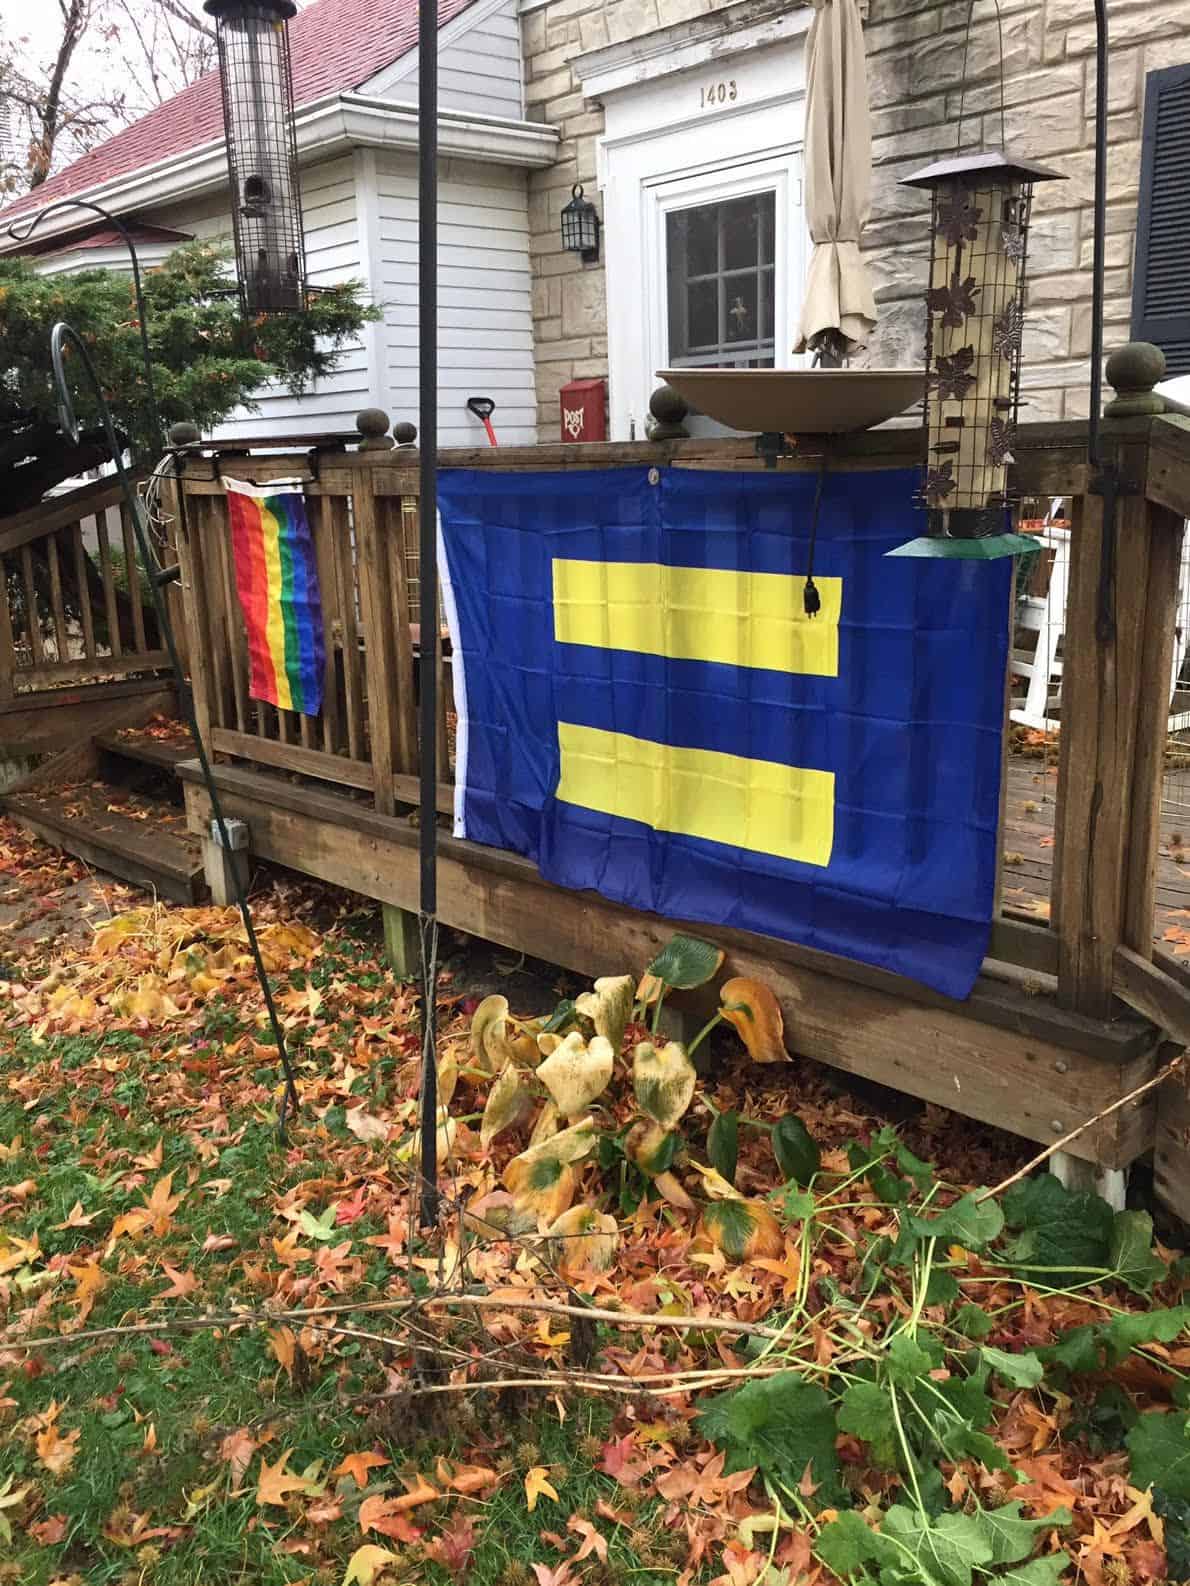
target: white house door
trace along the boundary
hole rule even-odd
[[[808,252],[803,209],[801,149],[804,123],[803,42],[800,38],[715,59],[713,69],[701,67],[604,95],[607,131],[601,148],[608,297],[610,433],[617,440],[643,437],[657,369],[669,367],[795,367],[804,361],[792,353]],[[717,433],[714,423],[695,414],[687,424],[693,433]]]

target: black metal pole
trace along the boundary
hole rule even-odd
[[[437,966],[437,662],[439,643],[437,552],[437,485],[438,317],[437,277],[438,31],[437,0],[421,0],[419,19],[419,333],[420,520],[419,601],[420,638],[420,925],[423,999],[423,1072],[421,1102],[422,1225],[437,1222],[437,1091],[435,1017]]]
[[[26,242],[44,220],[55,213],[70,209],[82,209],[92,212],[119,231],[131,261],[150,416],[155,440],[163,446],[165,439],[157,403],[148,331],[148,322],[139,257],[130,233],[120,218],[98,205],[81,199],[67,198],[48,205],[23,226],[18,221],[7,228],[7,235],[17,242]]]

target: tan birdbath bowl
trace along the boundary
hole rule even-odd
[[[658,378],[665,381],[699,413],[737,431],[785,435],[838,434],[865,430],[896,417],[923,399],[923,376],[920,370],[828,369],[801,370],[680,368],[658,371]]]

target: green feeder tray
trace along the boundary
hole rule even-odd
[[[1014,533],[1004,533],[976,538],[963,538],[944,535],[927,535],[918,537],[886,553],[893,557],[917,557],[939,559],[970,559],[983,560],[1022,555],[1036,550],[1039,544],[1035,538]]]

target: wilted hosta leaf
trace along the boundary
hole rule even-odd
[[[513,1063],[507,1063],[492,1085],[485,1105],[480,1132],[481,1144],[485,1150],[502,1133],[525,1119],[533,1106],[533,1092],[531,1078],[527,1071]]]
[[[522,1212],[531,1213],[539,1220],[554,1221],[572,1204],[577,1188],[577,1178],[572,1166],[549,1156],[528,1159],[523,1155],[512,1160],[504,1170],[503,1181],[512,1195],[517,1209]]]
[[[702,1189],[711,1200],[743,1199],[738,1190],[716,1168],[705,1166],[692,1160],[688,1165],[698,1172],[702,1180]]]
[[[726,1110],[715,1117],[707,1136],[707,1153],[715,1171],[731,1186],[734,1182],[738,1161],[738,1114],[733,1110]]]
[[[559,1112],[568,1118],[578,1117],[605,1090],[612,1077],[614,1062],[613,1047],[605,1037],[597,1034],[588,1045],[579,1032],[573,1031],[538,1067],[537,1074],[548,1090]]]
[[[720,990],[721,1009],[725,1018],[738,1032],[753,1060],[762,1063],[778,1063],[788,1059],[783,1037],[783,1020],[779,1004],[771,990],[761,982],[743,977],[730,979]]]
[[[471,1028],[471,1054],[477,1065],[497,1075],[514,1056],[507,1042],[507,1021],[510,1005],[505,997],[494,993],[483,1000],[473,1014]]]
[[[557,1106],[551,1101],[546,1101],[534,1125],[529,1142],[530,1147],[538,1145],[556,1135],[559,1131],[560,1115]]]
[[[742,1261],[761,1257],[776,1258],[784,1253],[784,1238],[775,1217],[762,1202],[726,1199],[709,1204],[703,1211],[702,1228],[715,1245],[731,1258]]]
[[[613,1217],[586,1206],[576,1206],[563,1213],[548,1230],[549,1237],[557,1242],[554,1248],[554,1261],[562,1275],[568,1278],[581,1271],[607,1272],[614,1262],[618,1241],[617,1223]]]
[[[437,1159],[440,1164],[446,1162],[452,1154],[457,1131],[457,1124],[444,1107],[439,1107],[437,1117]],[[397,1160],[406,1163],[420,1164],[421,1156],[421,1137],[419,1129],[399,1146],[396,1152]]]
[[[634,1049],[633,1082],[637,1102],[643,1112],[665,1129],[672,1129],[685,1113],[692,1101],[697,1080],[696,1071],[683,1046],[671,1041],[658,1050],[651,1042],[642,1042]]]
[[[456,1050],[452,1048],[438,1057],[437,1094],[439,1103],[444,1106],[449,1106],[455,1094],[459,1075],[459,1064]]]
[[[631,1015],[634,996],[634,981],[630,975],[615,977],[603,977],[595,981],[594,990],[583,994],[576,999],[575,1008],[592,1021],[598,1034],[609,1042],[615,1055],[619,1053],[627,1025]]]
[[[464,1215],[467,1228],[483,1237],[491,1237],[498,1232],[514,1238],[532,1231],[536,1226],[536,1217],[519,1209],[510,1193],[504,1190],[491,1190],[478,1195],[471,1200]]]
[[[678,1142],[677,1134],[652,1121],[640,1120],[632,1127],[624,1141],[625,1154],[645,1175],[652,1178],[669,1170],[673,1162]]]
[[[572,1203],[577,1181],[572,1165],[590,1152],[596,1139],[593,1121],[589,1118],[524,1151],[508,1164],[503,1175],[503,1182],[514,1198],[519,1209],[532,1211],[551,1222],[557,1219]]]

